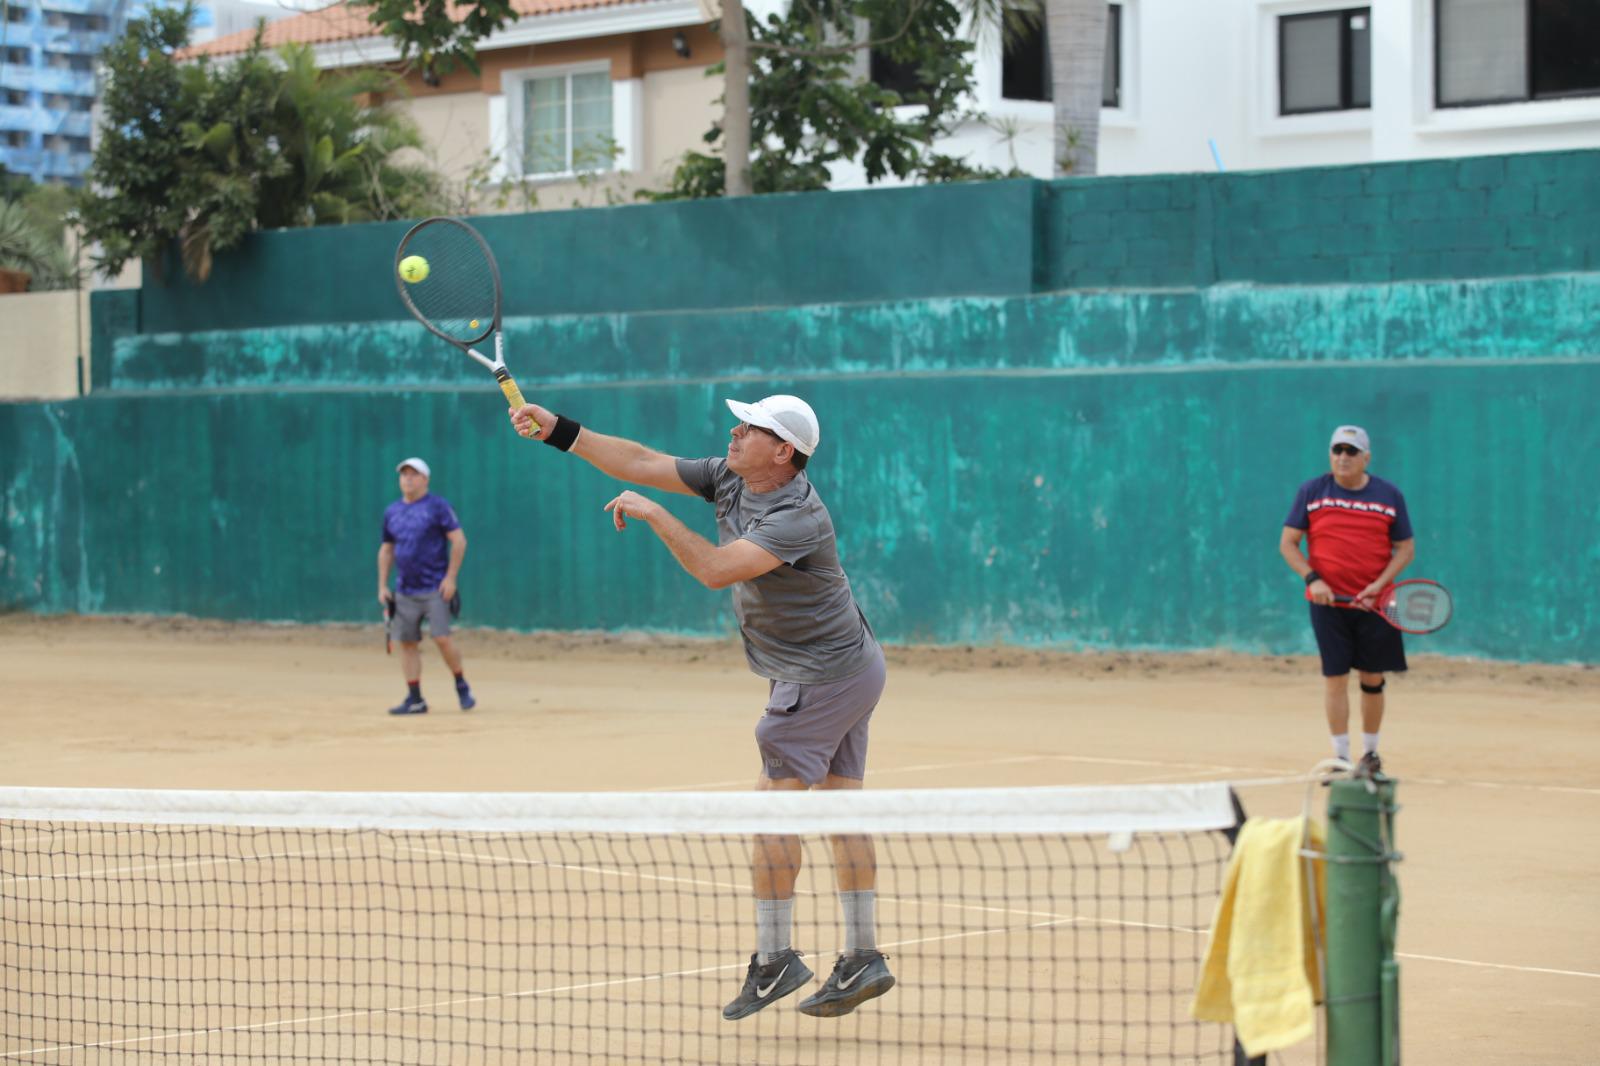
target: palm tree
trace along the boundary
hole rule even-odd
[[[1108,0],[1044,0],[1054,111],[1054,159],[1056,176],[1096,174],[1098,165],[1099,116],[1102,104]]]
[[[75,288],[78,278],[64,247],[39,229],[22,203],[15,201],[0,201],[0,267],[25,272],[32,276],[30,286],[35,291]]]
[[[254,50],[217,73],[224,91],[196,91],[202,99],[221,103],[206,120],[183,123],[185,146],[209,157],[211,163],[201,177],[202,196],[179,232],[184,262],[188,275],[203,282],[210,274],[214,251],[235,246],[247,230],[399,219],[434,213],[443,202],[442,179],[420,162],[404,162],[403,151],[425,149],[419,130],[404,114],[372,102],[398,85],[393,75],[376,69],[333,75],[318,69],[309,46],[285,45],[276,52],[277,63]]]

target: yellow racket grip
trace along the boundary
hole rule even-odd
[[[497,380],[507,400],[514,409],[519,409],[527,404],[513,378],[506,372],[502,370],[496,373]],[[541,428],[537,422],[532,422],[532,429],[535,434]]]

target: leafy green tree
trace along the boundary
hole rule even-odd
[[[969,116],[962,103],[972,87],[972,41],[960,32],[966,9],[952,0],[808,0],[748,26],[751,76],[748,81],[749,191],[759,193],[826,189],[832,164],[859,159],[870,184],[888,177],[941,181],[1003,176],[999,171],[977,168],[931,150],[932,142]],[[739,158],[732,107],[704,138],[712,151],[687,153],[661,199],[735,194],[725,160]],[[905,91],[886,88],[861,75],[873,56],[902,75]]]
[[[709,151],[688,153],[665,193],[645,194],[666,199],[826,188],[829,164],[859,158],[871,182],[888,176],[939,182],[1001,175],[931,151],[931,142],[962,120],[960,98],[971,89],[973,44],[961,32],[964,17],[979,26],[997,26],[1013,17],[1028,18],[1037,8],[1036,0],[795,0],[785,13],[752,23],[740,3],[725,4],[718,27],[726,58],[716,69],[724,75],[723,118],[706,136]],[[515,18],[508,0],[472,0],[458,5],[439,0],[352,0],[384,34],[398,43],[403,57],[416,57],[426,74],[462,63],[477,70],[476,42]],[[871,52],[916,75],[915,89],[902,96],[861,75]],[[901,104],[921,105],[915,113],[896,113]]]
[[[201,282],[209,275],[215,253],[234,247],[252,230],[408,217],[431,212],[442,196],[442,179],[421,164],[404,162],[403,150],[423,148],[415,126],[398,113],[366,101],[397,86],[394,76],[375,71],[333,75],[318,70],[305,46],[288,46],[268,55],[259,34],[243,57],[215,64],[204,58],[180,62],[174,56],[187,42],[190,9],[154,8],[102,53],[109,79],[102,101],[105,117],[80,210],[87,240],[99,244],[96,266],[114,273],[131,259],[149,259],[159,268],[162,253],[177,240],[188,275]]]

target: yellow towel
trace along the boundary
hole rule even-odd
[[[1190,1014],[1198,1020],[1233,1023],[1239,1041],[1251,1057],[1286,1048],[1311,1036],[1315,1029],[1314,1004],[1322,999],[1305,878],[1305,862],[1299,854],[1306,819],[1252,819],[1245,823],[1234,846]],[[1316,919],[1321,923],[1326,913],[1324,862],[1315,860]],[[1310,845],[1320,853],[1324,837],[1321,825],[1311,823]]]

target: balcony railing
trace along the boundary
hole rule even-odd
[[[53,152],[40,149],[0,147],[0,163],[13,172],[26,174],[36,180],[45,179],[80,180],[89,168],[92,158],[89,152]]]
[[[45,67],[33,67],[7,63],[0,70],[0,89],[5,89],[85,96],[97,95],[94,71],[78,71]]]

